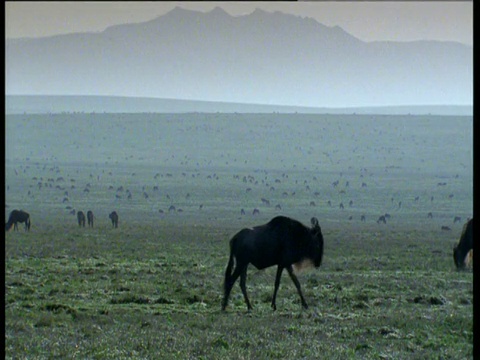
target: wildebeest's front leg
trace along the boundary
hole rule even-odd
[[[275,282],[275,284],[273,296],[271,306],[275,312],[276,309],[276,297],[277,293],[280,283],[281,276],[284,268],[282,266],[278,265],[277,270]]]
[[[301,289],[300,284],[295,274],[294,274],[292,266],[288,266],[287,269],[288,272],[297,289],[299,295],[301,299],[302,306],[306,309],[308,308],[308,306],[303,296]]]

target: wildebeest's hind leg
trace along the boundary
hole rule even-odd
[[[274,291],[271,306],[275,312],[276,308],[276,297],[277,293],[280,283],[281,275],[283,271],[284,268],[280,266],[278,266],[276,275]]]
[[[227,305],[229,296],[234,284],[238,278],[241,274],[244,268],[246,269],[246,266],[241,266],[237,263],[236,267],[232,275],[229,276],[228,272],[231,267],[229,262],[226,273],[224,287],[224,298],[222,304],[222,310],[226,310],[225,309]]]
[[[299,295],[301,299],[302,306],[306,309],[308,308],[308,306],[303,296],[301,289],[300,284],[295,274],[294,274],[292,266],[286,267],[289,274],[297,289]]]
[[[250,309],[251,311],[252,307],[247,296],[246,285],[247,267],[246,265],[240,275],[240,285],[243,295],[249,311]]]

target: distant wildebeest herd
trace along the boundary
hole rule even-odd
[[[29,231],[31,226],[30,215],[26,212],[22,210],[13,210],[10,214],[5,226],[7,231],[9,231],[13,225],[14,229],[18,231],[18,223],[25,223],[25,231]],[[85,227],[87,221],[88,226],[93,228],[95,216],[91,210],[88,210],[86,217],[84,211],[78,211],[76,214],[79,227]],[[109,214],[109,218],[112,222],[112,226],[117,229],[118,225],[118,215],[116,211]]]

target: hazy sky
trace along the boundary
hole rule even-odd
[[[328,26],[338,25],[351,34],[363,41],[388,40],[401,41],[424,40],[441,40],[456,41],[473,46],[473,1],[436,2],[432,1],[416,2],[360,1],[354,2],[340,1],[312,2],[138,2],[36,2],[5,2],[6,38],[29,37],[38,37],[77,32],[99,32],[112,25],[134,22],[144,22],[165,14],[176,6],[197,11],[209,11],[218,5],[232,16],[250,14],[256,7],[271,12],[276,11],[314,18],[321,23]]]

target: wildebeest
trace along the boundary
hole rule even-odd
[[[81,226],[85,227],[85,213],[84,215],[83,211],[78,211],[77,214],[78,225],[81,227]]]
[[[87,218],[88,226],[89,226],[93,227],[94,223],[94,215],[92,211],[90,209],[87,213]]]
[[[116,211],[113,211],[113,212],[109,214],[109,218],[110,218],[112,222],[112,226],[116,228],[118,227],[118,213],[117,215]]]
[[[31,222],[30,221],[30,215],[26,212],[22,210],[12,210],[9,216],[9,218],[7,222],[5,227],[7,232],[8,231],[9,231],[13,224],[14,230],[18,230],[18,222],[23,223],[25,223],[25,231],[29,231],[30,229]]]
[[[460,270],[465,268],[465,260],[469,251],[473,248],[473,217],[464,225],[460,239],[458,243],[453,250],[453,255],[454,261],[456,268]]]
[[[252,309],[246,290],[247,267],[250,263],[260,270],[272,266],[277,265],[275,285],[271,306],[276,311],[276,296],[283,270],[286,269],[295,285],[301,300],[302,305],[306,310],[308,306],[301,291],[300,284],[294,272],[294,268],[301,268],[312,263],[317,269],[321,264],[323,253],[323,236],[318,221],[315,217],[311,218],[311,228],[306,227],[298,221],[284,216],[277,216],[266,224],[250,228],[245,228],[238,232],[230,241],[230,258],[225,272],[224,289],[224,298],[222,304],[222,311],[226,308],[231,290],[236,280],[240,277],[240,285],[248,310]],[[235,270],[231,272],[235,262]]]
[[[385,225],[386,223],[386,217],[382,215],[382,216],[379,217],[377,221],[377,222],[379,225],[382,221]]]

